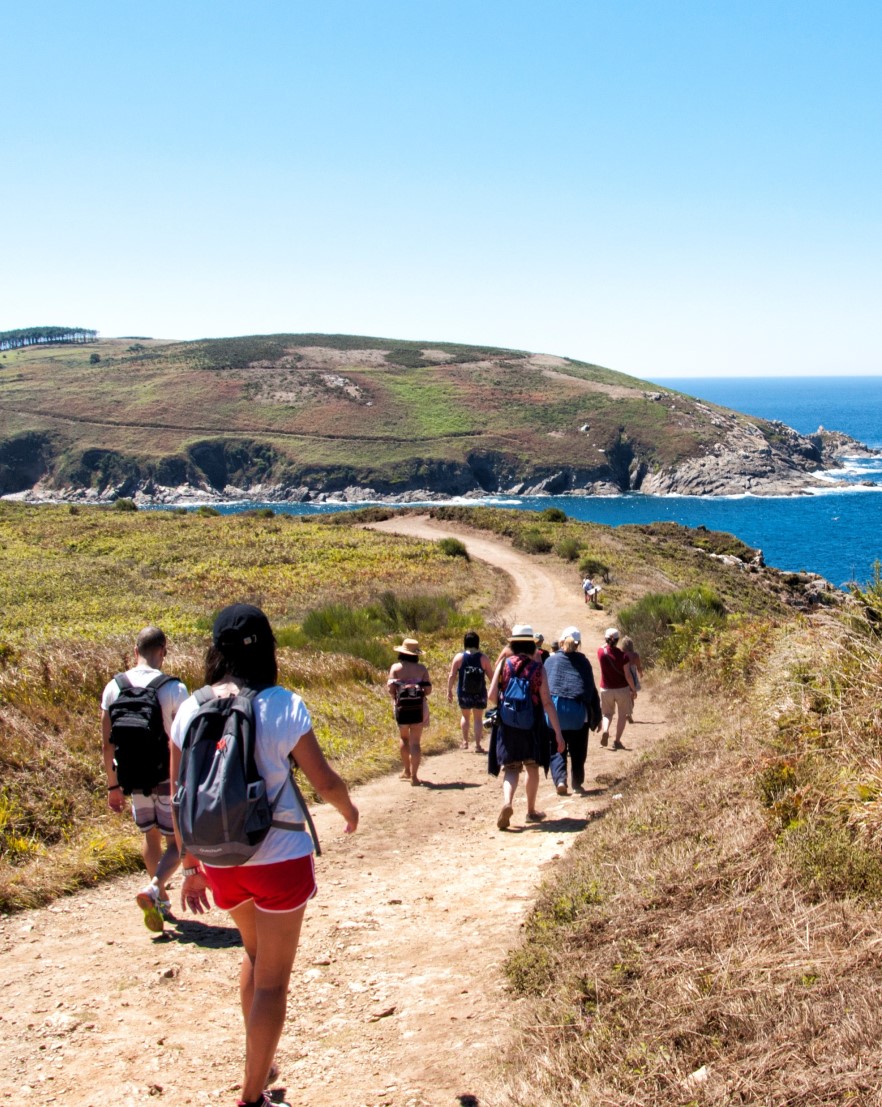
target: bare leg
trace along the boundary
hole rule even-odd
[[[528,814],[534,814],[536,811],[536,801],[540,782],[538,765],[525,765],[526,773],[526,790]]]
[[[164,840],[162,834],[157,826],[153,826],[143,834],[142,847],[142,853],[146,869],[151,878],[155,877],[163,851]]]
[[[470,710],[463,708],[461,711],[461,718],[460,722],[462,738],[462,748],[467,750],[469,746]]]
[[[475,746],[476,750],[482,751],[483,721],[483,710],[479,708],[472,711],[472,718]]]
[[[406,726],[399,727],[400,739],[400,744],[399,749],[402,766],[402,779],[408,779],[412,776],[409,739],[409,732],[410,728]]]
[[[180,860],[178,846],[173,835],[164,837],[165,849],[153,875],[158,888],[160,898],[164,900],[168,898],[165,885],[177,868]]]
[[[422,724],[414,724],[409,727],[409,754],[411,770],[411,782],[413,786],[419,783],[418,772],[421,760],[421,748],[420,743],[423,726]]]
[[[503,778],[503,798],[505,806],[513,806],[513,798],[518,786],[520,773],[515,769],[506,769]]]
[[[291,912],[266,912],[258,910],[251,900],[232,910],[230,914],[239,930],[245,947],[240,974],[240,998],[246,1033],[245,1072],[241,1096],[248,1102],[256,1101],[262,1093],[274,1058],[285,1020],[289,981],[306,906]]]

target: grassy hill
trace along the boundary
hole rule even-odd
[[[280,498],[302,488],[336,491],[351,486],[372,487],[383,495],[427,488],[448,494],[539,486],[552,493],[600,485],[614,490],[639,487],[647,475],[709,455],[737,431],[756,450],[781,449],[780,434],[762,421],[725,411],[614,371],[560,357],[445,343],[413,343],[366,337],[301,334],[181,342],[117,339],[75,345],[11,350],[0,355],[0,493],[20,492],[40,481],[46,488],[78,488],[121,495],[189,484],[211,490],[264,488]]]

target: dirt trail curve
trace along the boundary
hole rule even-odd
[[[558,797],[545,779],[538,799],[548,821],[524,828],[524,788],[517,794],[512,829],[496,831],[501,785],[487,775],[485,758],[458,750],[425,761],[419,790],[391,775],[356,791],[363,823],[356,837],[343,839],[336,814],[320,808],[316,818],[325,853],[317,863],[320,893],[309,909],[292,981],[289,1018],[278,1055],[290,1102],[311,1107],[449,1107],[493,1104],[494,1058],[505,1039],[510,1005],[499,970],[544,872],[610,799],[601,785],[589,796]],[[242,1029],[237,1004],[237,935],[223,912],[179,919],[157,940],[146,931],[132,899],[143,880],[131,876],[61,900],[52,906],[0,920],[0,1103],[13,1103],[33,1088],[42,1102],[74,1107],[157,1104],[233,1104],[241,1071]],[[423,519],[399,517],[381,525],[381,529],[437,538],[453,532],[465,540],[471,554],[511,572],[516,588],[506,618],[530,622],[550,638],[569,622],[582,627],[590,657],[609,616],[585,608],[573,573],[517,552],[502,542]],[[663,730],[662,710],[649,691],[639,699],[638,724],[626,731],[626,753],[606,752],[591,737],[587,778],[619,772]],[[444,693],[446,674],[436,673],[436,696]]]

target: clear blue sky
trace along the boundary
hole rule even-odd
[[[325,331],[493,344],[578,357],[639,375],[882,374],[882,5],[876,0],[572,0],[260,0],[167,2],[0,0],[0,220],[0,329],[47,324],[94,326],[104,334],[181,338],[289,331]]]

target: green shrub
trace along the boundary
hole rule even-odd
[[[388,591],[381,595],[377,604],[369,606],[367,610],[377,615],[388,631],[403,632],[420,632],[431,633],[449,625],[456,612],[455,602],[449,595],[430,593],[413,593],[401,595]]]
[[[564,560],[571,562],[576,560],[581,549],[581,541],[575,537],[569,536],[560,540],[554,548],[555,553]]]
[[[610,579],[610,570],[608,565],[592,556],[587,555],[582,557],[579,563],[579,570],[581,574],[600,579],[605,583],[609,583]]]
[[[220,516],[221,512],[216,508],[209,505],[200,505],[193,514],[204,517],[213,517]]]
[[[643,597],[636,603],[620,612],[618,622],[623,631],[635,639],[645,660],[650,661],[660,660],[671,665],[678,664],[690,651],[706,630],[721,628],[727,616],[723,603],[709,587],[703,585],[669,593],[652,593]]]
[[[568,516],[564,511],[556,507],[550,507],[542,510],[539,514],[540,519],[544,521],[556,523],[563,523],[568,521]]]
[[[458,539],[453,537],[446,537],[439,540],[438,545],[442,552],[446,555],[452,557],[461,557],[467,560],[471,560],[468,551],[464,543]]]
[[[552,549],[553,543],[539,528],[526,528],[513,539],[513,545],[517,548],[532,554],[546,553]]]
[[[129,498],[119,498],[113,502],[113,509],[117,511],[126,512],[133,512],[139,509],[133,500]]]

